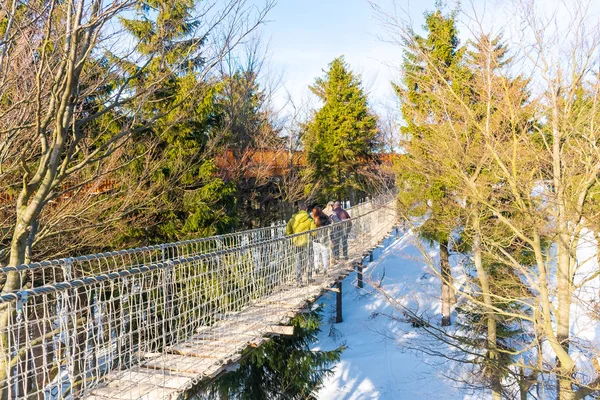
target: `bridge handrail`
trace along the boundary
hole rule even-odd
[[[275,229],[285,228],[285,224],[281,222],[272,226],[258,228],[236,232],[199,238],[183,240],[175,242],[131,248],[92,254],[73,257],[67,257],[63,258],[23,264],[16,266],[8,266],[0,267],[0,273],[6,273],[14,271],[24,271],[37,269],[50,266],[62,266],[81,261],[86,261],[106,258],[165,249],[181,246],[201,243],[218,240],[223,240],[242,236],[271,231]]]
[[[21,398],[27,394],[36,398],[53,398],[50,393],[68,390],[72,398],[80,398],[90,393],[108,373],[148,362],[184,342],[199,332],[204,332],[211,341],[229,333],[231,326],[223,324],[239,320],[243,329],[254,329],[251,333],[261,336],[260,328],[250,328],[258,321],[268,321],[276,310],[287,310],[285,293],[308,281],[313,261],[313,247],[337,248],[341,257],[344,240],[348,240],[348,257],[355,258],[376,245],[396,224],[394,202],[376,206],[352,220],[293,235],[271,238],[233,248],[185,256],[117,271],[69,280],[4,294],[0,298],[1,307],[8,312],[8,320],[0,325],[0,337],[5,338],[4,358],[8,354],[9,361],[4,380],[0,380],[0,389],[10,398]],[[271,299],[282,297],[275,305],[255,307],[250,321],[241,317],[243,311],[267,298]],[[340,272],[331,267],[327,272],[320,271],[318,277],[326,281]]]
[[[180,257],[161,262],[144,265],[127,269],[90,276],[72,279],[67,281],[53,283],[38,287],[29,289],[21,289],[14,292],[0,294],[0,304],[3,303],[24,300],[26,301],[35,296],[48,294],[91,285],[100,282],[114,280],[127,276],[131,276],[155,270],[162,270],[183,264],[197,261],[206,260],[219,256],[225,255],[239,251],[246,251],[258,246],[275,243],[292,239],[296,237],[316,234],[321,231],[328,230],[328,227],[322,227],[310,231],[268,239],[256,243],[252,243],[238,247],[220,250],[188,257]],[[349,225],[353,221],[342,221],[337,228],[343,229]]]
[[[176,258],[168,259],[162,262],[153,263],[121,270],[99,274],[91,276],[76,278],[66,281],[47,284],[39,287],[28,289],[20,289],[13,292],[0,294],[0,304],[21,299],[28,299],[33,296],[55,292],[63,290],[76,288],[108,280],[117,279],[121,277],[133,275],[149,271],[170,268],[177,265],[202,260],[206,260],[216,256],[220,256],[239,251],[246,251],[258,245],[269,244],[275,243],[286,240],[293,240],[293,238],[308,235],[315,236],[332,229],[332,226],[324,226],[310,231],[289,235],[285,235],[239,246],[195,255],[188,257],[183,256]],[[351,220],[342,221],[335,226],[336,229],[350,229],[351,225],[356,219],[378,211],[378,208],[367,212]],[[107,254],[111,255],[116,252],[94,254],[92,257]],[[195,242],[195,240],[177,242],[173,244],[178,244],[188,242]],[[149,246],[146,248],[155,248],[158,246]],[[143,248],[135,248],[131,250],[145,249]]]
[[[88,277],[100,273],[114,272],[126,268],[133,268],[155,262],[162,262],[192,253],[202,252],[206,253],[219,249],[233,249],[249,244],[261,242],[266,239],[284,236],[285,232],[285,221],[271,226],[225,234],[161,244],[119,250],[100,253],[35,262],[13,266],[0,267],[0,275],[15,271],[25,273],[20,277],[24,282],[28,280],[30,287],[37,287],[51,283],[65,282],[72,279]],[[356,205],[348,209],[351,216],[358,217],[371,209],[374,204],[388,201],[395,195],[390,191],[368,201]]]

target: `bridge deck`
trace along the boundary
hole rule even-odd
[[[239,362],[246,348],[258,345],[273,335],[293,333],[287,323],[325,290],[350,272],[350,267],[376,246],[392,231],[397,219],[394,194],[390,192],[361,205],[354,212],[351,220],[288,236],[281,226],[155,246],[0,268],[3,274],[19,271],[33,287],[0,295],[0,306],[7,307],[9,317],[0,332],[6,340],[5,355],[11,354],[10,365],[0,383],[1,398],[32,398],[143,399],[180,398]],[[347,253],[353,261],[337,264],[305,286],[295,284],[297,278],[304,279],[328,257]]]
[[[313,282],[305,286],[284,288],[257,301],[251,306],[238,313],[229,314],[213,326],[200,330],[188,340],[175,346],[160,354],[145,354],[139,364],[127,370],[113,372],[104,377],[104,383],[91,391],[85,399],[92,400],[119,399],[175,399],[202,380],[214,378],[242,357],[242,351],[251,346],[256,348],[271,335],[275,335],[281,331],[280,326],[286,324],[306,306],[320,296],[324,290],[349,274],[352,270],[352,266],[361,261],[360,257],[356,259],[336,264],[326,277],[316,276]]]

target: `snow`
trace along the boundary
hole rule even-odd
[[[370,280],[374,285],[381,284],[381,291],[366,282],[363,289],[356,288],[356,273],[351,274],[343,283],[343,322],[335,325],[335,293],[329,293],[320,299],[324,306],[325,315],[318,342],[313,349],[329,350],[344,345],[348,348],[342,353],[340,362],[333,368],[334,375],[326,379],[323,387],[317,394],[318,399],[482,399],[485,393],[471,393],[447,377],[449,370],[457,367],[443,358],[425,354],[412,348],[421,340],[426,341],[425,333],[407,323],[401,312],[394,308],[384,293],[412,309],[416,308],[433,321],[440,319],[439,280],[431,274],[430,262],[439,257],[439,253],[418,243],[412,232],[407,232],[375,253],[375,259],[365,270],[365,280]],[[458,259],[451,259],[454,274],[459,277],[463,269]]]
[[[346,346],[339,363],[333,367],[334,374],[326,379],[323,386],[315,395],[320,399],[481,399],[490,398],[490,391],[475,391],[455,378],[478,384],[479,377],[470,375],[465,365],[438,355],[452,355],[452,348],[433,338],[422,329],[411,325],[401,311],[405,307],[415,311],[427,321],[438,326],[441,319],[440,282],[430,267],[439,264],[439,251],[418,240],[409,230],[396,240],[391,239],[375,252],[375,260],[365,268],[365,284],[363,290],[356,287],[356,274],[352,273],[343,283],[343,323],[335,324],[335,293],[329,293],[321,298],[325,315],[318,342],[312,348],[327,350]],[[585,382],[595,376],[590,360],[598,349],[600,341],[600,326],[597,322],[593,307],[597,306],[600,289],[597,252],[598,245],[593,231],[584,231],[579,239],[574,280],[576,286],[571,311],[571,353],[578,366],[578,378]],[[452,255],[450,261],[455,288],[469,293],[467,274],[473,271],[467,256]],[[545,340],[542,345],[546,360],[551,363],[556,357]],[[459,328],[452,326],[444,329],[456,332]],[[550,259],[550,265],[555,267],[555,259]],[[453,313],[453,323],[458,317]]]
[[[595,375],[595,369],[590,365],[589,356],[596,353],[600,340],[600,326],[597,322],[596,312],[593,308],[598,305],[598,293],[600,293],[600,278],[597,274],[598,268],[597,252],[598,246],[593,230],[584,229],[579,239],[577,247],[577,263],[573,282],[576,287],[571,308],[571,323],[570,330],[573,337],[573,344],[571,353],[576,361],[579,369],[578,378],[585,382],[590,381]]]

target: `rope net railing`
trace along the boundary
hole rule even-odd
[[[271,226],[227,234],[135,248],[126,249],[110,252],[66,258],[37,262],[15,266],[0,267],[0,276],[13,271],[18,271],[21,282],[19,286],[32,288],[54,283],[62,282],[94,275],[122,270],[184,257],[224,250],[237,248],[284,236],[286,223],[282,221]],[[348,209],[351,216],[357,217],[370,211],[374,205],[390,200],[394,195],[390,193],[356,205]]]
[[[85,397],[117,371],[126,374],[135,383],[137,374],[151,369],[161,376],[153,377],[155,385],[173,378],[167,371],[172,370],[173,354],[191,356],[178,359],[181,364],[193,359],[196,364],[185,367],[191,378],[186,384],[202,378],[202,371],[225,363],[227,355],[243,349],[238,344],[267,333],[270,326],[279,324],[289,312],[295,298],[305,296],[302,292],[308,285],[328,285],[340,270],[336,259],[359,258],[387,235],[396,224],[395,203],[387,198],[378,198],[364,205],[350,220],[296,235],[285,236],[281,226],[245,232],[247,236],[225,235],[230,241],[218,246],[209,237],[210,246],[201,241],[190,241],[130,251],[140,258],[127,258],[119,252],[100,257],[78,258],[76,262],[105,262],[99,273],[58,281],[56,275],[49,276],[51,283],[0,295],[0,389],[2,399],[43,398],[52,399]],[[44,270],[44,267],[32,266],[32,271]]]

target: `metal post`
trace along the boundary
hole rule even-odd
[[[370,251],[369,254],[369,262],[373,262],[373,251]]]
[[[363,266],[362,264],[358,264],[357,267],[357,274],[358,288],[363,288]]]
[[[337,282],[337,288],[338,290],[336,294],[336,323],[340,323],[343,321],[342,316],[342,281]]]

